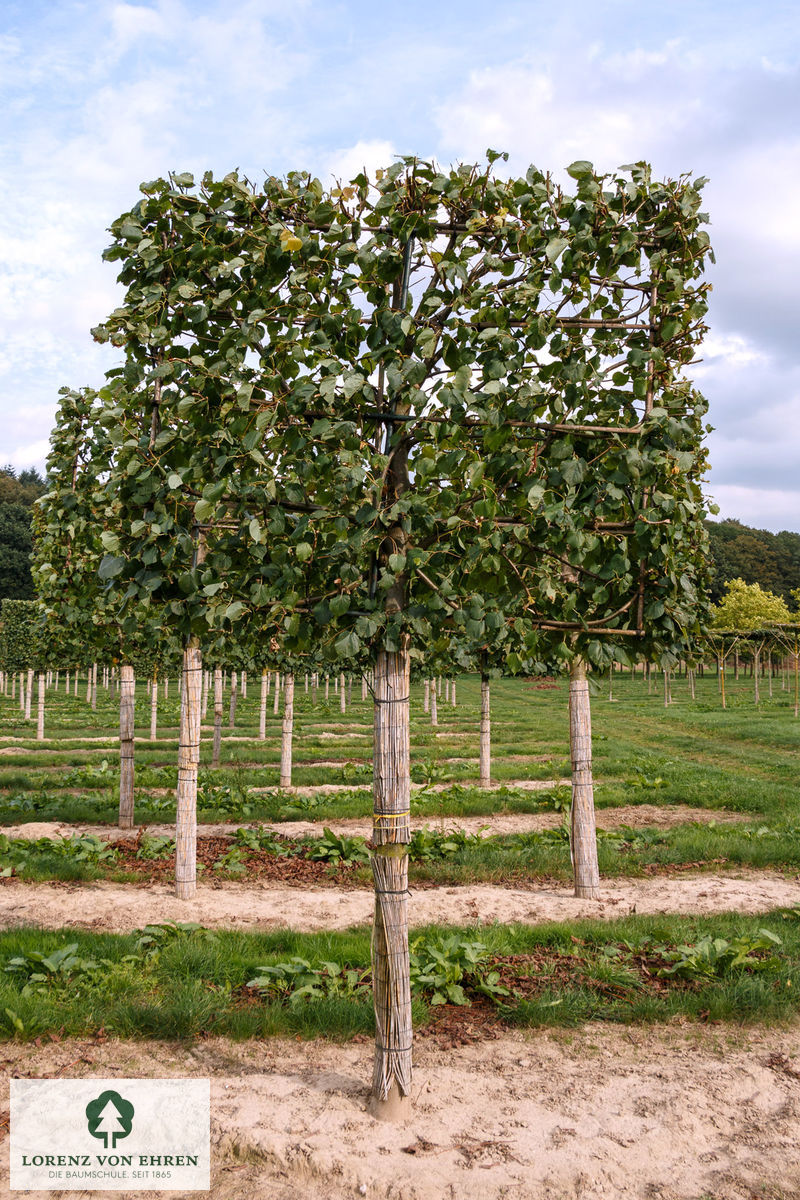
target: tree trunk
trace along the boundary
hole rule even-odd
[[[118,823],[120,828],[127,829],[133,828],[134,822],[134,733],[135,711],[135,686],[134,667],[129,664],[122,664],[120,670],[120,782]]]
[[[691,668],[688,672],[688,679],[691,699],[694,701],[696,699],[695,690],[695,670]]]
[[[318,691],[318,675],[315,671],[312,675],[311,685],[312,695],[312,706],[317,707]]]
[[[73,697],[78,697],[79,673],[76,669],[74,674],[73,687]]]
[[[150,741],[157,741],[158,698],[158,690],[157,667],[154,667],[151,682],[150,709]]]
[[[279,712],[281,685],[281,678],[280,673],[276,671],[274,683],[274,692],[273,715],[277,716]]]
[[[430,713],[432,726],[438,726],[437,690],[437,681],[433,677],[430,684]]]
[[[575,659],[571,667],[569,699],[570,734],[572,769],[571,846],[575,885],[575,897],[585,899],[599,899],[599,875],[593,793],[590,696],[585,664],[581,659]]]
[[[247,696],[247,672],[242,670],[241,675],[241,696],[244,701]]]
[[[342,715],[346,714],[347,708],[346,685],[344,673],[342,673],[339,678],[339,688],[340,708],[340,712]]]
[[[328,673],[325,676],[325,687],[324,698],[326,702],[329,700],[329,685],[330,681]]]
[[[288,672],[284,678],[284,710],[283,715],[280,771],[279,788],[291,788],[292,773],[293,706],[294,694],[294,675]]]
[[[362,702],[366,702],[368,695],[368,688],[366,675],[362,675],[361,682],[361,698]]]
[[[430,681],[427,677],[424,681],[423,694],[423,710],[426,714],[430,712]]]
[[[489,676],[481,675],[481,704],[480,737],[479,782],[481,788],[489,788],[491,784],[491,701]]]
[[[25,707],[24,712],[25,720],[31,720],[31,712],[34,672],[30,667],[27,672],[25,695]]]
[[[408,845],[410,838],[409,656],[406,650],[398,653],[378,652],[375,669],[374,694],[373,852],[371,859],[375,889],[375,909],[372,943],[373,991],[376,1025],[375,1055],[371,1105],[376,1115],[389,1116],[399,1115],[394,1111],[410,1093],[412,1066],[412,1035],[408,927]]]
[[[238,684],[237,671],[233,670],[231,676],[231,684],[229,714],[229,728],[234,728],[235,724],[237,702],[238,696]]]
[[[757,707],[760,703],[760,683],[759,679],[760,671],[760,649],[755,649],[753,656],[753,666],[752,675],[754,683],[754,702]]]
[[[192,638],[184,649],[180,711],[180,727],[176,805],[176,850],[175,883],[176,897],[188,900],[196,894],[196,848],[197,820],[196,816],[197,784],[200,748],[201,701],[202,679],[202,657],[197,638]]]
[[[260,740],[265,740],[266,736],[266,721],[267,699],[269,680],[269,674],[267,670],[262,670],[261,679],[260,707],[259,712],[259,736]]]
[[[70,684],[70,672],[66,670],[65,677],[65,695],[69,696]]]
[[[208,703],[209,683],[209,671],[204,668],[202,676],[201,718],[201,722],[206,719]]]
[[[214,668],[214,725],[212,755],[212,767],[219,767],[221,746],[221,733],[223,714],[223,687],[222,668],[218,666]]]
[[[39,671],[37,682],[37,740],[44,740],[45,701],[45,677],[43,673]]]
[[[93,662],[91,670],[91,705],[92,711],[96,711],[97,705],[97,663]]]

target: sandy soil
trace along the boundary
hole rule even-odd
[[[201,883],[193,900],[179,901],[166,884],[146,884],[142,886],[107,883],[27,883],[8,878],[0,887],[0,929],[27,924],[48,927],[68,926],[122,932],[165,921],[199,922],[206,926],[245,929],[291,928],[299,931],[340,930],[372,921],[373,901],[371,889],[299,888],[226,882],[222,884]],[[633,913],[700,915],[727,912],[757,913],[800,903],[800,880],[771,872],[737,872],[605,881],[598,901],[576,900],[568,886],[531,885],[530,889],[481,885],[412,890],[409,917],[412,924],[536,923],[584,918],[613,919]]]
[[[668,828],[688,822],[710,823],[743,822],[754,819],[752,814],[729,813],[681,805],[667,807],[644,804],[596,810],[596,818],[599,828],[612,829],[624,825],[636,828],[647,827]],[[557,827],[562,821],[562,815],[552,812],[533,814],[495,814],[478,817],[446,817],[443,824],[446,830],[461,830],[486,836],[523,833]],[[368,836],[371,828],[369,820],[361,817],[327,821],[246,822],[203,824],[197,828],[200,834],[219,836],[233,835],[238,828],[263,826],[289,837],[319,836],[325,826],[340,834]],[[67,837],[79,834],[92,834],[112,841],[130,837],[130,832],[106,825],[72,824],[61,822],[29,822],[18,825],[2,827],[1,832],[11,838],[30,839]],[[174,824],[152,824],[144,827],[150,835],[174,836]],[[412,829],[426,827],[438,829],[442,826],[438,817],[412,818]]]
[[[55,1045],[6,1044],[0,1052],[4,1075],[84,1077],[210,1077],[212,1082],[212,1196],[232,1200],[347,1200],[361,1196],[377,1200],[661,1200],[798,1200],[800,1190],[797,1131],[800,1118],[800,1027],[746,1030],[673,1024],[664,1029],[621,1029],[590,1024],[579,1032],[521,1031],[453,1050],[440,1048],[433,1037],[417,1037],[411,1116],[399,1125],[376,1122],[365,1110],[372,1051],[370,1043],[336,1045],[320,1041],[239,1043],[214,1038],[195,1044],[65,1041]],[[9,1197],[6,1152],[0,1152],[0,1195]]]

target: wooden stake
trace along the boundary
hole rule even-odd
[[[590,696],[585,664],[581,659],[574,659],[570,674],[569,707],[572,772],[571,845],[576,897],[584,899],[598,899],[600,882],[597,855],[596,829],[593,793]]]
[[[373,991],[376,1025],[376,1035],[371,1110],[378,1117],[394,1119],[404,1115],[402,1099],[410,1095],[412,1068],[412,1035],[408,929],[408,844],[410,840],[410,756],[409,719],[410,661],[407,651],[391,653],[382,650],[377,653],[374,683],[373,853],[371,859],[375,888],[375,911],[372,942]]]
[[[177,790],[176,795],[176,838],[175,891],[178,899],[190,899],[196,894],[196,847],[197,825],[196,815],[197,783],[200,749],[202,670],[202,659],[198,638],[191,638],[184,651],[182,674]]]
[[[294,674],[288,673],[284,678],[284,707],[282,727],[281,757],[279,787],[284,788],[291,788],[292,773],[293,706],[294,694]]]
[[[481,788],[489,788],[491,784],[491,708],[490,683],[488,675],[482,675],[481,682],[480,750],[479,767],[480,775],[479,782]]]
[[[120,828],[127,829],[133,828],[134,822],[134,733],[135,711],[135,682],[134,669],[131,664],[121,664],[120,671],[120,779],[118,824]]]

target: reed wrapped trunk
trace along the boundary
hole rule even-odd
[[[244,701],[247,696],[247,672],[242,670],[241,675],[241,696]]]
[[[135,711],[135,684],[134,669],[131,664],[122,664],[120,670],[120,780],[118,824],[120,828],[129,829],[133,827],[134,821],[134,733]]]
[[[279,787],[284,788],[291,787],[292,777],[293,706],[294,694],[294,674],[288,673],[284,678],[284,706],[282,726],[281,757]]]
[[[759,678],[760,672],[760,648],[754,649],[753,669],[754,691],[754,702],[757,707],[760,703],[760,682]]]
[[[97,705],[97,663],[93,662],[91,670],[91,705],[92,711],[96,711]]]
[[[206,717],[208,704],[209,682],[209,671],[204,668],[202,676],[201,716],[201,721],[204,721]]]
[[[151,681],[150,700],[150,741],[157,741],[158,703],[158,691],[157,668],[154,668]]]
[[[197,821],[196,817],[197,783],[200,749],[202,671],[202,657],[197,638],[192,638],[184,649],[180,710],[180,726],[176,802],[176,840],[175,889],[177,898],[187,899],[196,894],[196,853]]]
[[[330,681],[328,673],[325,676],[325,685],[324,698],[327,703],[329,696],[329,685]]]
[[[481,708],[480,731],[479,782],[481,788],[489,788],[491,784],[491,706],[490,683],[488,675],[481,675]]]
[[[37,682],[37,740],[44,740],[45,699],[46,686],[44,673],[39,672]]]
[[[212,749],[212,766],[217,767],[220,761],[221,741],[221,733],[223,714],[223,679],[221,667],[215,667],[214,672],[214,725]]]
[[[585,664],[581,659],[574,659],[570,673],[569,710],[572,772],[571,849],[576,897],[584,899],[598,899],[600,886],[593,793],[590,698]]]
[[[30,667],[27,672],[26,680],[25,699],[25,706],[24,713],[26,721],[31,719],[31,712],[34,672]]]
[[[456,681],[453,679],[451,682],[450,699],[452,707],[456,708]]]
[[[432,726],[438,726],[437,688],[437,682],[435,678],[431,680],[430,689],[430,714]]]
[[[394,1109],[410,1094],[412,1070],[412,1033],[408,930],[408,845],[410,838],[409,656],[406,651],[395,653],[380,651],[376,659],[374,686],[373,852],[371,858],[375,889],[375,908],[372,944],[373,990],[376,1026],[372,1103],[376,1115],[396,1115]]]
[[[87,668],[86,687],[86,703],[91,705],[92,695],[92,671],[91,666]]]
[[[262,670],[261,679],[260,705],[259,712],[259,736],[260,740],[265,740],[266,736],[266,723],[267,701],[269,682],[269,672],[266,670]]]
[[[339,677],[339,688],[340,712],[342,715],[346,714],[347,708],[346,683],[344,674],[342,673]]]
[[[427,677],[424,681],[423,690],[423,710],[426,714],[430,712],[430,681]]]
[[[231,676],[231,683],[229,713],[229,728],[234,728],[235,724],[236,713],[238,694],[238,682],[237,671],[233,670]]]
[[[274,689],[273,715],[277,716],[279,712],[280,697],[281,689],[281,677],[279,672],[275,672]]]

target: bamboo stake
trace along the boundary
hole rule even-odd
[[[134,731],[135,709],[135,684],[134,669],[131,664],[121,664],[120,671],[120,781],[118,824],[120,828],[129,829],[134,826]]]
[[[177,787],[176,794],[176,839],[175,892],[178,899],[190,899],[196,894],[196,847],[197,825],[196,815],[197,781],[200,751],[200,733],[202,670],[202,658],[198,638],[190,639],[184,651],[180,708],[180,726]]]
[[[284,709],[282,727],[281,757],[279,787],[284,788],[291,788],[292,772],[293,705],[294,697],[294,677],[293,673],[287,673],[284,678]]]
[[[259,716],[259,739],[263,741],[266,737],[266,720],[267,698],[269,683],[269,672],[263,668],[261,675],[261,686]]]
[[[214,670],[214,726],[212,750],[212,767],[219,766],[221,746],[221,733],[223,714],[223,683],[222,668],[218,665]]]
[[[569,706],[571,755],[572,763],[571,852],[573,865],[576,897],[584,899],[598,899],[600,882],[597,855],[596,829],[593,792],[590,696],[585,664],[580,658],[573,661],[570,673]]]
[[[46,687],[44,674],[39,671],[37,683],[37,740],[44,740],[45,701],[45,695]]]
[[[375,1116],[392,1119],[403,1115],[408,1108],[412,1074],[412,1035],[408,929],[408,844],[410,840],[410,754],[409,721],[410,660],[407,651],[392,653],[380,650],[376,657],[374,688],[373,852],[371,858],[375,889],[375,911],[372,941],[373,993],[376,1033],[371,1109]]]
[[[158,668],[154,665],[150,686],[150,741],[157,741],[158,706]]]
[[[481,705],[480,738],[479,781],[480,787],[488,789],[491,785],[491,708],[490,683],[488,675],[481,675]]]

